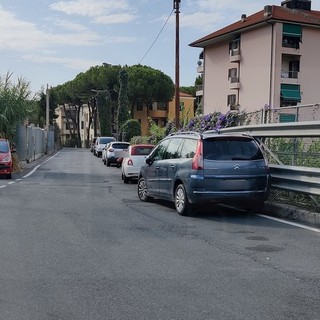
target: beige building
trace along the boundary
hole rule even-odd
[[[168,121],[175,121],[175,96],[171,102],[165,103],[155,102],[147,108],[142,102],[135,105],[133,110],[133,114],[132,118],[139,120],[141,125],[142,135],[148,135],[148,117],[150,117],[155,123],[161,127],[164,127]],[[180,92],[180,111],[179,118],[181,123],[187,122],[194,117],[194,97],[188,94]]]
[[[68,105],[62,106],[57,107],[55,111],[57,116],[56,123],[60,129],[61,141],[63,145],[68,145],[71,139],[72,132],[77,133],[76,124],[79,120],[80,135],[81,141],[81,147],[84,148],[86,147],[87,136],[89,128],[89,110],[88,105],[84,104],[80,107],[79,114],[79,119],[77,119],[78,111]],[[91,125],[89,136],[89,141],[92,141],[94,134],[94,130]],[[67,111],[68,115],[65,114]]]
[[[196,94],[202,96],[204,112],[206,114],[216,111],[226,112],[230,110],[243,110],[251,112],[267,108],[274,109],[287,106],[313,104],[320,102],[319,78],[320,68],[318,53],[320,49],[320,11],[311,11],[311,1],[305,0],[283,0],[281,6],[271,5],[266,5],[264,9],[250,16],[242,15],[240,20],[224,28],[214,32],[190,44],[193,47],[203,48],[198,65],[198,72],[203,73],[203,88]],[[296,114],[287,110],[279,116],[279,121],[296,121]]]

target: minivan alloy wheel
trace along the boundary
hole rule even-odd
[[[178,185],[175,191],[175,195],[174,200],[175,206],[178,213],[183,216],[189,214],[191,210],[191,205],[188,200],[187,197],[185,189],[182,183],[179,185]]]
[[[139,179],[138,184],[138,196],[140,200],[146,202],[150,200],[150,198],[147,194],[147,189],[145,181],[143,177]]]

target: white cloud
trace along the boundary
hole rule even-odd
[[[76,15],[94,17],[107,14],[118,11],[129,10],[130,8],[127,0],[75,0],[73,1],[61,1],[51,4],[50,7],[51,9],[64,12],[65,14],[72,15]]]
[[[78,32],[86,31],[87,29],[85,26],[79,23],[75,23],[65,20],[60,20],[55,19],[53,22],[54,25],[62,28],[66,30],[68,30]]]
[[[69,58],[62,58],[50,56],[43,56],[32,54],[28,54],[30,55],[23,55],[22,58],[26,60],[31,62],[44,64],[49,63],[54,64],[61,65],[68,68],[78,70],[84,70],[88,69],[92,66],[101,64],[101,61],[96,61],[83,59]]]
[[[135,16],[134,16],[130,14],[124,13],[122,14],[115,14],[100,16],[94,18],[94,22],[96,23],[103,24],[115,24],[128,23],[133,21],[134,19],[135,21]]]

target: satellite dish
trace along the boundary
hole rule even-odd
[[[200,59],[197,64],[199,65],[197,66],[201,66],[202,65],[202,61]]]

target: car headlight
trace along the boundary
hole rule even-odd
[[[7,156],[0,161],[2,163],[6,163],[11,162],[11,156],[9,155]]]

